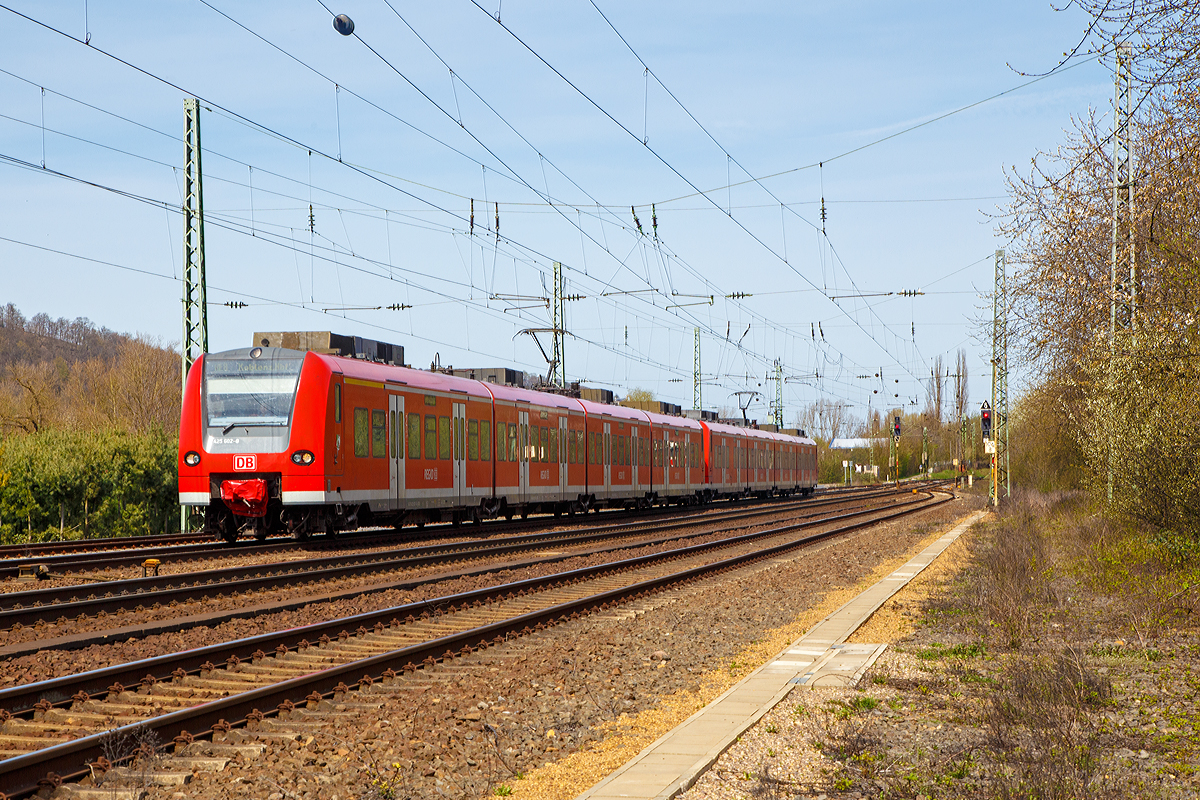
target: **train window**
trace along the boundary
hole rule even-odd
[[[576,432],[573,430],[568,430],[567,435],[567,464],[576,464]]]
[[[421,455],[421,418],[420,414],[412,413],[408,413],[407,418],[408,457],[420,459]]]
[[[591,465],[596,463],[595,454],[595,433],[590,431],[586,433],[587,447],[587,464]]]
[[[508,424],[500,420],[496,425],[496,461],[503,462],[507,460],[507,444],[506,446]]]
[[[356,457],[365,457],[369,455],[369,425],[368,410],[364,408],[356,408],[354,414],[354,451]]]
[[[340,423],[342,420],[342,385],[339,383],[334,383],[334,419],[335,423]]]
[[[622,464],[626,466],[631,464],[631,436],[622,436]]]
[[[558,429],[553,427],[549,429],[548,460],[552,463],[560,463],[560,457]]]
[[[387,455],[387,415],[385,411],[376,409],[371,411],[371,446],[372,456],[378,458],[385,458]]]
[[[451,428],[451,419],[447,416],[440,416],[438,419],[438,457],[442,460],[451,460],[453,443]]]
[[[465,438],[464,431],[464,419],[460,417],[454,419],[453,427],[454,429],[454,459],[460,461],[464,460],[465,456],[464,449],[464,442]]]
[[[424,447],[425,459],[434,460],[438,458],[437,437],[437,419],[436,415],[425,415]]]
[[[478,423],[480,424],[479,441],[480,451],[479,456],[481,461],[491,461],[492,456],[491,449],[491,424],[490,420],[482,420]]]
[[[479,459],[479,420],[472,419],[467,422],[468,429],[467,438],[467,459],[474,461]]]
[[[605,465],[612,465],[612,437],[610,432],[605,432],[604,437],[604,451],[603,456]]]
[[[518,427],[517,423],[508,423],[508,460],[514,462],[518,461],[518,454],[519,450],[518,439]]]
[[[546,427],[540,427],[540,460],[544,463],[548,463],[551,459],[549,449],[549,429]]]
[[[394,457],[399,458],[403,457],[403,448],[398,446],[399,435],[396,420],[397,415],[395,411],[390,411],[390,435],[389,439],[390,443],[390,450]]]

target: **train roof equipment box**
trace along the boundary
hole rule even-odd
[[[528,388],[526,372],[505,367],[495,367],[493,368],[469,368],[451,369],[450,371],[454,376],[466,378],[499,385],[523,388]]]
[[[586,401],[613,405],[614,396],[612,390],[580,386],[580,398]]]
[[[348,336],[325,331],[310,331],[308,332],[254,332],[253,346],[266,346],[348,357],[375,362],[404,366],[404,346],[386,343],[355,336]]]
[[[623,400],[618,404],[624,407],[635,408],[639,410],[665,415],[682,416],[682,410],[679,405],[663,401],[653,400],[645,401]]]

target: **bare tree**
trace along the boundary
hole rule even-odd
[[[927,391],[925,414],[930,423],[936,428],[940,428],[943,417],[944,401],[944,392],[946,372],[943,356],[937,355],[934,361]]]
[[[856,420],[847,413],[847,404],[823,398],[806,405],[796,415],[796,425],[811,435],[828,442],[841,437],[850,430],[856,427]]]
[[[956,364],[954,376],[954,418],[956,425],[960,426],[964,418],[969,417],[969,369],[967,361],[967,354],[965,349],[960,348],[956,355]]]
[[[28,433],[36,433],[50,427],[57,419],[59,404],[58,394],[62,376],[54,363],[44,362],[35,364],[9,364],[6,386],[0,387],[0,428]]]

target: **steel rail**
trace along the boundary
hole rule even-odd
[[[62,571],[71,569],[138,565],[146,558],[166,555],[176,560],[192,560],[222,553],[253,554],[278,550],[323,550],[363,544],[384,544],[411,538],[415,529],[428,538],[477,531],[484,535],[544,528],[548,524],[570,524],[571,516],[539,514],[528,519],[516,520],[492,519],[467,528],[453,527],[451,523],[435,524],[425,528],[364,528],[365,533],[346,533],[298,540],[290,536],[276,536],[264,542],[241,542],[233,545],[223,542],[213,542],[212,537],[193,534],[175,534],[78,540],[29,544],[0,545],[0,578],[17,576],[21,566],[32,562]],[[679,509],[664,505],[635,511],[619,509],[601,511],[599,515],[609,521],[625,518],[637,519],[658,516],[702,516],[705,512],[680,515]],[[794,497],[775,498],[722,498],[716,512],[747,505],[798,501]],[[820,490],[818,496],[853,493],[843,488]],[[93,551],[96,558],[79,558]],[[855,492],[878,487],[856,487]]]
[[[136,636],[141,637],[184,630],[199,624],[211,626],[231,620],[296,609],[319,602],[334,602],[389,590],[411,590],[430,583],[464,577],[473,577],[493,572],[498,568],[494,563],[456,572],[421,576],[408,581],[388,583],[350,589],[323,595],[311,595],[279,603],[206,614],[197,617],[183,617],[67,636],[54,640],[35,640],[0,647],[0,658],[13,658],[36,653],[48,649],[76,649],[96,644],[110,644]],[[506,570],[549,564],[572,558],[705,535],[711,535],[717,531],[708,530],[689,535],[664,537],[660,539],[543,557],[522,563],[509,563],[502,565]],[[839,504],[848,504],[848,500],[842,499]],[[904,496],[888,493],[893,497]]]
[[[232,655],[244,661],[266,645],[271,652],[281,644],[295,648],[301,641],[316,640],[322,635],[338,635],[345,629],[371,628],[377,623],[390,624],[392,619],[436,611],[444,607],[494,600],[516,592],[534,590],[556,583],[582,581],[658,562],[682,558],[792,532],[884,513],[885,517],[891,507],[869,508],[744,534],[712,542],[707,542],[509,583],[308,625],[282,632],[273,632],[230,642],[217,644],[73,675],[0,690],[0,708],[12,715],[30,714],[41,700],[49,701],[53,705],[65,705],[80,692],[96,695],[106,692],[112,683],[137,684],[149,673],[158,681],[170,677],[180,668],[193,673],[212,660],[227,661]],[[924,501],[904,495],[904,508]]]
[[[210,597],[218,593],[270,590],[300,580],[308,582],[334,579],[367,573],[419,568],[458,556],[466,558],[494,557],[551,545],[578,544],[625,534],[633,534],[655,523],[640,522],[512,537],[499,544],[490,540],[466,540],[407,549],[402,555],[386,551],[208,570],[0,594],[0,629],[32,625],[37,622],[130,609],[155,603],[162,605]],[[710,521],[717,525],[794,510],[825,507],[849,501],[833,498],[812,503],[794,504],[766,509],[755,509],[669,521],[655,526],[658,531],[694,527]],[[895,495],[891,491],[854,497],[853,501]]]

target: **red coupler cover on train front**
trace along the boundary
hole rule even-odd
[[[262,479],[246,479],[242,480],[224,480],[221,485],[221,498],[233,513],[240,516],[255,517],[265,516],[267,508],[268,494],[266,481]]]

